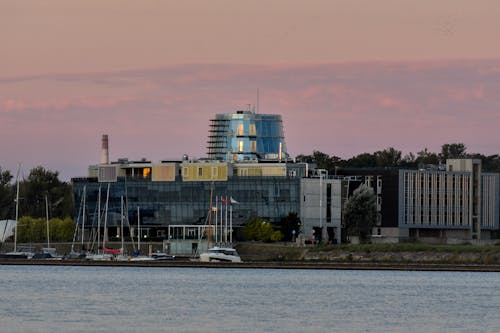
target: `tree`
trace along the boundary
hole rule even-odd
[[[344,209],[344,220],[346,231],[349,236],[358,236],[361,242],[366,242],[371,234],[371,230],[376,225],[377,217],[376,196],[372,188],[362,183],[353,193],[353,195],[345,202]]]
[[[13,187],[10,183],[13,177],[8,170],[2,172],[2,168],[0,166],[0,220],[7,219],[13,219],[14,196]]]
[[[424,148],[424,150],[418,152],[417,155],[416,161],[418,166],[421,166],[429,164],[438,164],[439,162],[439,157],[436,153],[430,152],[429,152],[427,148]]]
[[[293,212],[290,212],[287,216],[281,219],[281,231],[283,235],[283,240],[286,241],[292,241],[294,235],[298,235],[300,233],[301,223],[300,218],[299,218],[297,213]],[[295,231],[295,233],[292,232]]]
[[[363,153],[353,157],[347,161],[347,165],[348,167],[357,168],[362,168],[375,167],[376,165],[376,159],[375,154]]]
[[[72,218],[66,217],[65,219],[55,218],[49,220],[50,232],[51,241],[72,241],[73,235],[75,228],[75,223]]]
[[[58,172],[54,172],[39,166],[32,169],[27,179],[21,183],[20,211],[24,215],[28,215],[34,217],[46,217],[46,209],[45,196],[47,196],[49,207],[49,216],[54,217],[59,217],[63,218],[72,214],[72,190],[70,185],[58,179]]]
[[[401,160],[402,152],[391,147],[381,151],[379,151],[375,153],[376,165],[379,167],[396,167],[400,166],[401,162]]]
[[[450,144],[446,144],[442,145],[441,153],[439,155],[440,158],[443,163],[446,159],[464,158],[467,157],[466,150],[466,146],[462,143],[454,143]]]
[[[254,215],[246,225],[244,229],[244,235],[246,240],[265,241],[271,241],[272,236],[275,239],[276,235],[273,236],[274,231],[272,225],[268,222]]]

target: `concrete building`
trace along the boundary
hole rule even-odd
[[[432,239],[450,242],[491,239],[499,227],[499,174],[482,174],[481,169],[481,161],[473,159],[454,159],[446,161],[446,170],[399,170],[399,224],[401,236],[416,239]]]
[[[320,171],[317,175],[311,178],[302,178],[300,185],[300,219],[302,223],[302,236],[307,240],[311,240],[314,242],[325,242],[337,244],[341,244],[342,234],[342,225],[341,216],[343,202],[342,197],[342,191],[343,181],[340,179],[335,179]]]

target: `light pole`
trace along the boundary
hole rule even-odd
[[[322,219],[323,207],[323,184],[322,179],[323,181],[323,175],[327,173],[325,169],[318,169],[319,177],[319,221],[320,233],[320,237],[319,241],[322,243],[324,240],[324,236]]]

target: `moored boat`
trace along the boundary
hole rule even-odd
[[[208,249],[208,251],[200,254],[199,259],[202,262],[242,262],[240,256],[234,248],[228,247],[213,247]]]

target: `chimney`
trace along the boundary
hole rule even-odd
[[[107,134],[103,134],[102,136],[102,140],[101,159],[101,164],[109,164],[109,151],[108,140],[108,136]]]

